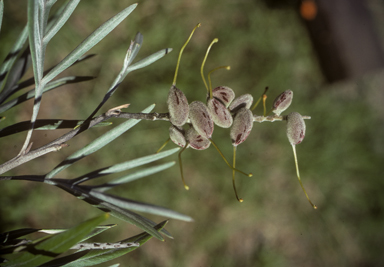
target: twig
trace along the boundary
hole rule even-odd
[[[58,138],[47,144],[41,147],[34,150],[29,151],[25,154],[19,155],[1,165],[0,166],[0,175],[18,166],[36,158],[51,152],[55,152],[68,145],[64,144],[77,135],[102,122],[112,118],[134,119],[141,120],[146,120],[157,121],[155,120],[170,121],[169,113],[136,113],[118,112],[117,113],[115,109],[114,112],[108,112],[94,118],[88,122],[84,123]],[[254,122],[270,122],[286,120],[286,116],[260,116],[254,115]],[[310,116],[303,116],[304,119],[310,119]],[[190,123],[189,119],[187,122]]]
[[[253,121],[256,122],[262,123],[263,122],[268,122],[281,121],[286,120],[286,116],[279,116],[275,115],[269,116],[260,116],[254,115]],[[305,119],[311,119],[311,117],[309,116],[302,116],[304,120]]]
[[[138,247],[141,245],[138,243],[131,242],[127,243],[117,242],[115,243],[79,243],[71,247],[70,249],[74,249],[79,250],[79,249],[84,250],[93,250],[112,249],[119,249],[133,247]]]

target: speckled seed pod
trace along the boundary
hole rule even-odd
[[[189,110],[188,101],[184,93],[173,85],[170,89],[167,100],[168,108],[170,115],[170,121],[173,125],[180,126],[184,125],[186,122],[188,118]]]
[[[192,124],[196,131],[204,137],[208,139],[211,138],[213,131],[214,127],[214,123],[211,115],[209,111],[207,106],[203,103],[199,101],[193,101],[190,105],[189,113],[189,117]]]
[[[287,90],[282,93],[274,100],[273,105],[273,113],[274,113],[279,116],[283,111],[284,111],[291,105],[293,96],[293,92],[291,90]]]
[[[232,141],[232,146],[236,146],[240,144],[246,140],[250,133],[252,129],[253,125],[253,116],[252,112],[248,109],[244,107],[237,111],[237,112],[234,118],[232,127],[230,132],[230,136]]]
[[[228,128],[232,125],[233,119],[229,111],[218,99],[214,98],[207,100],[207,106],[212,116],[214,123],[220,127],[224,128]]]
[[[300,114],[296,112],[291,112],[287,117],[287,136],[291,145],[295,145],[300,144],[303,140],[305,136],[306,125],[305,124],[304,120]]]
[[[235,93],[234,92],[231,88],[224,86],[220,86],[213,89],[212,92],[213,97],[218,99],[219,100],[224,104],[227,109],[228,107],[235,97]],[[208,97],[209,99],[209,94]]]
[[[251,106],[253,102],[253,98],[252,95],[248,94],[243,94],[245,95],[242,95],[233,100],[234,101],[230,104],[229,109],[232,113],[236,113],[239,110],[244,107],[248,110]]]
[[[178,126],[171,125],[169,129],[169,131],[170,139],[177,145],[181,147],[184,147],[186,144],[186,140],[184,136],[185,134],[185,130],[180,127],[176,127]]]
[[[186,131],[186,136],[185,134],[186,139],[189,143],[189,146],[194,149],[198,150],[202,150],[206,149],[210,146],[211,142],[206,138],[205,138],[200,134],[192,127]]]

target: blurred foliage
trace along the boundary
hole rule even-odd
[[[155,177],[150,177],[113,190],[120,195],[146,202],[160,202],[164,206],[191,216],[196,220],[192,223],[171,221],[167,227],[176,239],[162,244],[157,239],[120,260],[123,266],[383,266],[384,260],[381,249],[384,244],[383,218],[384,197],[381,191],[384,187],[383,173],[384,147],[383,72],[369,74],[356,81],[346,81],[331,86],[324,84],[305,31],[295,11],[290,9],[269,9],[260,1],[160,1],[149,0],[142,2],[127,20],[91,51],[99,55],[81,67],[75,66],[67,72],[78,75],[99,75],[96,80],[69,87],[67,95],[56,92],[46,93],[39,118],[78,118],[92,111],[121,67],[123,56],[136,32],[140,31],[145,36],[140,58],[166,47],[175,48],[172,53],[154,64],[127,76],[123,85],[110,100],[110,107],[126,103],[132,103],[127,111],[136,112],[155,102],[157,112],[166,112],[166,99],[173,77],[178,51],[197,22],[202,23],[183,54],[177,86],[184,91],[189,101],[205,99],[205,90],[199,74],[200,65],[207,47],[214,37],[219,37],[219,42],[213,46],[207,62],[206,70],[222,65],[231,65],[231,71],[218,71],[212,76],[213,86],[224,85],[231,87],[237,94],[250,93],[257,98],[266,86],[270,87],[268,104],[281,92],[287,89],[294,90],[294,99],[290,110],[313,117],[307,124],[307,137],[297,148],[302,179],[308,193],[319,210],[313,210],[308,203],[297,181],[291,147],[286,137],[284,122],[255,124],[249,139],[238,147],[238,168],[255,175],[251,178],[237,176],[238,192],[245,202],[241,204],[236,201],[231,184],[231,172],[213,148],[203,151],[186,150],[183,155],[185,177],[191,190],[185,191],[180,178],[179,169],[175,167]],[[98,213],[74,198],[46,185],[11,181],[2,183],[1,206],[2,230],[10,230],[22,227],[47,228],[59,225],[66,227]],[[115,162],[132,159],[156,151],[168,137],[168,123],[160,121],[140,123],[136,128],[106,148],[77,164],[65,173],[70,178],[71,172],[84,173],[96,166],[107,166]],[[131,3],[130,1],[90,1],[81,3],[67,24],[53,40],[46,56],[51,65],[57,62],[98,25]],[[13,170],[12,174],[44,173],[84,142],[103,133],[107,129],[96,128],[70,141],[70,147],[35,160]],[[3,25],[0,35],[2,42],[1,56],[12,41],[25,22],[25,8],[13,1],[6,1]],[[19,134],[11,138],[1,138],[2,161],[17,154],[25,134]],[[231,158],[232,148],[227,130],[216,127],[213,137],[227,158]],[[30,118],[31,109],[24,105],[7,114],[3,126]],[[38,145],[53,139],[57,132],[34,133],[33,140]],[[129,226],[123,233],[116,233],[115,237],[131,235],[136,230]],[[30,209],[34,206],[40,206],[40,210]],[[10,32],[8,25],[15,25]],[[108,223],[117,223],[111,218]]]

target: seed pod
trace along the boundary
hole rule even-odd
[[[306,126],[304,120],[300,114],[296,112],[291,112],[287,117],[287,136],[292,146],[299,144],[304,140],[305,135]]]
[[[273,113],[274,113],[279,116],[283,111],[284,111],[291,105],[293,96],[293,92],[291,90],[287,90],[282,93],[274,100],[273,105],[273,110],[272,108]]]
[[[188,119],[189,111],[188,101],[186,97],[183,92],[176,87],[177,86],[172,85],[169,92],[167,101],[169,113],[170,113],[170,121],[173,125],[180,126],[184,125]]]
[[[207,106],[213,119],[214,123],[220,127],[224,128],[228,128],[232,125],[233,121],[233,119],[229,111],[218,99],[214,98],[210,99],[208,99],[207,104]]]
[[[244,107],[237,111],[237,112],[234,118],[232,127],[230,132],[230,136],[232,141],[233,146],[236,146],[244,142],[249,135],[252,129],[253,125],[253,116],[252,112],[248,109]]]
[[[213,97],[218,99],[219,100],[224,104],[227,109],[228,107],[235,97],[235,93],[234,92],[231,88],[224,86],[220,86],[213,89],[212,92]]]
[[[287,134],[289,141],[291,144],[293,151],[296,169],[297,176],[298,180],[307,199],[311,205],[314,209],[317,209],[317,206],[313,204],[308,195],[302,183],[300,176],[298,163],[296,149],[296,145],[301,143],[304,139],[305,133],[306,128],[304,120],[300,114],[296,112],[291,112],[287,117]]]
[[[178,126],[171,125],[169,129],[169,131],[170,139],[177,145],[181,147],[183,147],[186,145],[185,132],[181,127],[176,127]]]
[[[252,95],[248,94],[243,94],[245,95],[242,95],[233,100],[234,101],[230,104],[229,109],[232,113],[237,113],[240,109],[244,107],[244,108],[248,109],[251,107],[253,100],[253,99]]]
[[[213,120],[207,106],[203,103],[199,101],[194,101],[190,104],[189,111],[189,117],[192,124],[196,131],[201,135],[207,139],[211,138],[213,132],[214,126]]]
[[[190,147],[197,150],[202,150],[206,149],[210,146],[211,142],[196,131],[193,126],[186,131],[185,138],[189,143]]]

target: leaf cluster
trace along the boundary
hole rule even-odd
[[[158,224],[134,212],[141,212],[159,215],[186,221],[192,221],[190,217],[160,206],[140,202],[106,193],[109,189],[159,172],[173,166],[174,162],[150,165],[110,181],[91,186],[82,184],[88,181],[129,170],[160,160],[178,151],[174,149],[101,168],[71,179],[57,177],[58,173],[107,145],[137,124],[153,109],[154,104],[143,110],[140,116],[124,114],[121,109],[129,106],[129,104],[113,108],[103,114],[95,116],[101,108],[113,94],[128,74],[133,71],[148,66],[170,52],[169,48],[161,50],[133,64],[143,42],[143,36],[138,32],[128,49],[120,71],[93,112],[86,117],[78,120],[54,119],[37,120],[44,94],[70,84],[88,81],[95,78],[91,76],[69,76],[57,78],[63,71],[76,64],[82,63],[94,56],[85,54],[125,19],[136,8],[137,4],[131,5],[106,21],[89,35],[72,51],[58,63],[44,70],[45,54],[50,41],[59,31],[67,21],[81,0],[70,0],[58,8],[56,13],[50,14],[56,0],[30,0],[28,4],[28,22],[0,67],[0,112],[3,113],[30,99],[34,101],[31,120],[19,122],[0,129],[0,138],[27,130],[27,136],[19,154],[0,165],[0,175],[33,159],[66,147],[69,140],[93,127],[110,125],[109,118],[126,118],[125,122],[119,124],[67,157],[48,173],[42,175],[0,176],[0,181],[21,180],[40,182],[58,187],[97,208],[142,229],[144,233],[119,242],[120,247],[116,249],[108,249],[101,252],[70,255],[46,266],[62,266],[64,261],[69,266],[79,266],[77,261],[81,261],[83,267],[117,257],[133,250],[142,245],[153,236],[163,241],[159,232],[171,238],[171,234],[163,228],[165,223]],[[7,262],[3,266],[36,266],[46,262],[66,251],[76,244],[90,237],[89,233],[108,216],[105,215],[85,222],[76,227],[43,239],[32,241],[20,241],[19,237],[41,230],[31,229],[20,229],[2,234],[1,254],[21,253],[23,255]],[[31,137],[34,130],[43,130],[70,129],[70,131],[56,139],[38,148],[32,149]],[[4,2],[0,0],[0,30],[4,9]],[[33,70],[33,77],[23,79],[30,65]],[[130,247],[122,248],[121,243],[135,243]],[[33,90],[25,91],[31,85],[35,86]]]

